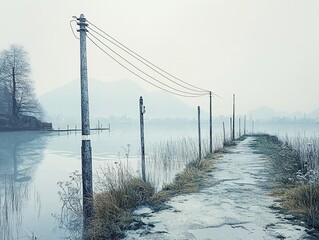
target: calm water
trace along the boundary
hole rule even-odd
[[[62,203],[60,202],[58,193],[60,189],[56,182],[67,181],[72,172],[81,170],[81,160],[80,156],[81,134],[53,133],[25,132],[6,132],[0,134],[0,239],[8,240],[15,239],[30,239],[33,233],[40,239],[63,239],[64,234],[59,229],[57,220],[52,214],[59,214]],[[139,124],[122,125],[113,125],[110,132],[106,131],[100,133],[92,132],[93,168],[96,170],[105,165],[126,160],[127,146],[130,145],[129,158],[128,162],[131,170],[135,172],[139,171]],[[197,137],[197,123],[167,124],[146,124],[145,134],[146,142],[146,153],[150,148],[149,146],[171,138],[175,139],[183,137]],[[314,124],[304,125],[300,124],[290,125],[261,125],[255,124],[255,131],[261,131],[279,134],[283,136],[287,133],[291,135],[304,134],[319,134],[318,125]],[[168,167],[170,173],[163,173],[165,181],[171,180],[176,172]],[[203,138],[208,136],[208,126],[203,123],[202,134]],[[221,124],[216,124],[215,134],[220,135]],[[176,169],[180,169],[180,165]]]

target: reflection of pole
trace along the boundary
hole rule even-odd
[[[235,94],[233,94],[233,116],[232,123],[233,121],[232,134],[232,140],[235,140]]]
[[[201,158],[201,133],[200,118],[200,106],[198,106],[198,132],[199,148],[199,161]]]
[[[210,98],[210,153],[213,153],[212,146],[212,94],[210,90],[210,96],[209,94]]]
[[[18,169],[17,165],[18,167],[17,158],[17,145],[18,144],[14,143],[13,150],[13,156],[14,172],[14,180],[18,179],[17,178],[18,173]]]
[[[141,156],[142,174],[142,178],[144,182],[146,182],[145,165],[145,153],[144,136],[144,119],[145,107],[143,105],[143,99],[141,95],[139,102],[140,116],[140,126],[141,144]]]
[[[80,33],[80,48],[81,70],[81,107],[82,129],[82,145],[81,149],[82,163],[82,173],[83,195],[83,239],[89,239],[88,233],[88,229],[90,229],[90,219],[93,214],[93,199],[92,168],[92,164],[91,143],[88,137],[90,134],[89,109],[88,83],[87,74],[87,67],[86,44],[86,27],[87,25],[86,20],[83,14],[81,14],[79,20],[78,24],[80,27],[79,31]]]

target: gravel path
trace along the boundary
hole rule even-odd
[[[155,227],[146,227],[140,230],[127,232],[127,240],[140,239],[217,239],[215,240],[247,239],[311,239],[309,235],[305,232],[305,228],[294,223],[292,216],[283,215],[270,206],[278,204],[277,200],[267,194],[269,185],[267,182],[267,160],[261,155],[255,153],[251,146],[254,140],[254,137],[250,137],[241,142],[234,148],[217,160],[214,168],[210,175],[211,181],[211,185],[198,193],[176,196],[167,203],[173,208],[154,213],[148,208],[139,209],[138,212],[144,214],[142,221]]]

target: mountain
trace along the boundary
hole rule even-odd
[[[264,106],[253,110],[248,113],[248,116],[252,116],[253,119],[270,119],[276,117],[280,117],[281,115],[281,113],[277,112],[270,108],[266,106]]]
[[[161,91],[147,92],[139,85],[133,81],[129,80],[121,80],[107,83],[94,79],[89,79],[89,93],[90,115],[91,118],[107,118],[111,116],[115,116],[119,117],[123,116],[133,118],[139,118],[139,97],[143,96],[146,113],[145,117],[152,118],[173,118],[177,117],[182,118],[196,118],[196,109],[194,109],[182,102],[173,96]],[[39,100],[47,113],[48,117],[48,120],[67,119],[80,119],[80,81],[74,81],[64,86],[51,91],[41,96]]]

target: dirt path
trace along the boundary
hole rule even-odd
[[[126,239],[215,239],[219,240],[226,239],[310,239],[306,232],[304,227],[297,225],[291,220],[291,216],[283,215],[269,206],[276,204],[276,199],[267,195],[268,190],[267,176],[268,176],[266,160],[263,156],[254,152],[250,145],[254,141],[254,137],[250,137],[240,143],[228,153],[224,154],[222,158],[217,161],[214,169],[210,176],[212,181],[210,186],[197,193],[179,196],[175,197],[168,203],[172,208],[155,213],[146,208],[138,210],[141,214],[143,211],[146,216],[141,220],[147,224],[155,225],[152,227],[148,227],[135,231],[129,231]]]

